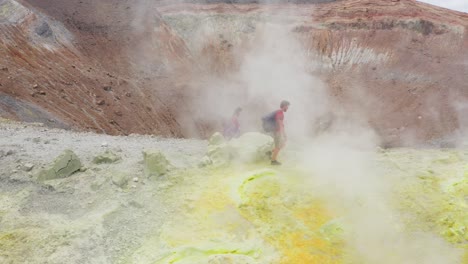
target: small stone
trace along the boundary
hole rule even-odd
[[[101,106],[105,104],[105,100],[100,100],[96,102],[96,104]]]
[[[85,172],[89,169],[86,167],[81,167],[80,170],[80,172]]]
[[[101,147],[108,147],[108,143],[107,142],[103,142],[101,145]]]
[[[38,84],[34,84],[33,87],[35,89],[37,89],[39,87]]]
[[[133,182],[138,182],[139,180],[139,178],[138,177],[134,177],[133,180]]]
[[[117,162],[118,161],[122,158],[109,150],[108,150],[103,153],[97,156],[93,159],[93,161],[95,164],[99,164],[108,163],[108,164]]]
[[[112,87],[110,86],[105,86],[102,88],[106,91],[112,91]]]
[[[112,176],[112,180],[113,184],[114,184],[119,187],[122,188],[126,187],[128,183],[128,175],[124,173],[120,172],[115,172]]]
[[[38,92],[40,93],[38,94],[42,95],[46,95],[46,92],[42,90]]]
[[[133,188],[137,188],[137,186],[135,185],[130,186]]]
[[[35,138],[31,140],[33,141],[31,142],[36,143],[40,143],[40,138]]]
[[[9,156],[14,154],[14,151],[13,150],[9,150],[6,152],[6,156]]]
[[[34,168],[34,164],[31,163],[27,163],[23,165],[22,168],[24,171],[29,172]]]

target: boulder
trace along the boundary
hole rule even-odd
[[[251,132],[242,135],[241,137],[233,139],[229,141],[225,141],[221,134],[217,133],[213,135],[210,139],[207,153],[200,164],[202,166],[212,165],[217,166],[227,165],[234,161],[237,161],[247,163],[252,163],[269,160],[271,152],[274,146],[274,141],[272,137],[261,133]]]
[[[210,137],[209,141],[209,145],[213,146],[215,145],[219,145],[223,143],[225,143],[225,139],[223,135],[221,133],[217,132]]]
[[[270,154],[274,147],[274,141],[271,136],[256,132],[250,132],[252,133],[247,133],[238,138],[231,140],[230,144],[232,148],[237,149],[238,155],[241,161],[248,162],[258,162],[270,159]]]
[[[207,155],[204,159],[203,163],[204,162],[209,165],[219,166],[228,165],[231,161],[235,159],[238,154],[237,150],[234,148],[228,143],[222,143],[218,145],[209,145]]]
[[[103,153],[97,156],[93,159],[93,163],[98,164],[102,164],[106,163],[107,164],[114,163],[120,160],[122,158],[109,150],[108,150]]]
[[[231,159],[231,155],[236,154],[228,147],[227,142],[222,134],[217,132],[211,136],[209,140],[208,151],[206,156],[202,158],[201,162],[199,164],[200,167],[204,167],[210,165],[221,166],[227,164]]]
[[[61,155],[56,158],[52,164],[48,166],[48,168],[41,170],[38,175],[38,181],[44,181],[56,179],[66,178],[70,176],[76,172],[80,170],[82,165],[80,160],[74,152],[70,150],[65,150]]]
[[[143,150],[144,166],[144,171],[145,175],[149,178],[154,176],[157,177],[166,174],[170,169],[172,167],[170,163],[166,158],[160,151],[156,150],[145,150],[144,152]]]

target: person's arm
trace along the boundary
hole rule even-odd
[[[287,136],[285,132],[284,125],[284,120],[282,119],[280,119],[278,123],[280,127],[280,132],[281,138],[282,136],[285,141],[287,138]]]
[[[277,120],[278,128],[280,135],[284,136],[285,135],[284,130],[284,126],[283,119],[279,119]]]
[[[275,118],[276,118],[277,130],[279,133],[281,137],[285,138],[286,136],[284,128],[284,116],[283,112],[278,112]]]

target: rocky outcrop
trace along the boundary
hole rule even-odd
[[[65,150],[61,155],[57,157],[49,167],[39,172],[37,179],[40,181],[44,181],[57,179],[66,178],[70,176],[81,169],[82,165],[80,160],[74,152],[70,150]]]
[[[144,150],[143,153],[144,170],[145,176],[149,178],[154,177],[158,177],[163,175],[170,171],[170,170],[172,166],[161,151],[155,150]]]

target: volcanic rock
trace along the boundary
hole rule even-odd
[[[51,165],[47,168],[39,172],[37,179],[40,181],[44,181],[56,179],[66,178],[70,176],[76,172],[79,171],[82,165],[80,160],[73,151],[69,150],[65,150],[61,155],[57,157]]]
[[[110,163],[114,163],[120,160],[121,158],[121,157],[109,150],[108,150],[103,153],[97,156],[93,159],[93,163],[97,164]]]
[[[121,188],[125,188],[127,185],[129,180],[129,176],[127,173],[123,172],[113,172],[112,177],[112,183]]]
[[[170,170],[172,166],[168,160],[166,158],[163,153],[157,150],[145,150],[144,152],[143,150],[144,166],[144,171],[145,175],[149,178],[154,176],[157,177],[165,174]]]

